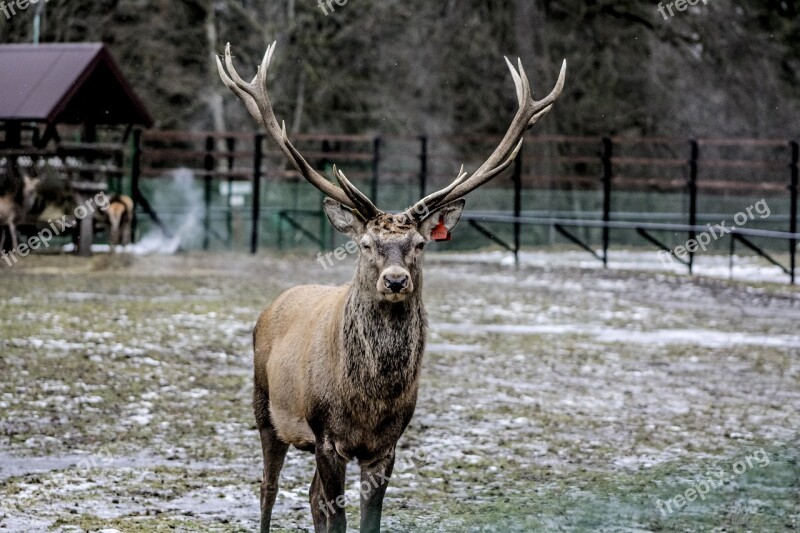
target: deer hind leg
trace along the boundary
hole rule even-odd
[[[127,246],[131,244],[132,236],[132,219],[128,218],[130,219],[125,220],[122,226],[121,237],[123,246]]]
[[[259,429],[264,463],[261,487],[260,507],[261,513],[261,519],[260,532],[265,533],[270,532],[270,526],[272,511],[277,496],[279,484],[279,478],[289,446],[279,439],[278,435],[269,418],[269,403],[268,394],[256,385],[254,389],[254,408],[257,425]]]
[[[14,220],[8,222],[8,230],[11,236],[12,250],[16,250],[18,246],[18,242],[17,229]]]
[[[381,520],[383,499],[394,467],[395,455],[393,450],[390,455],[369,463],[361,463],[361,478],[360,491],[361,495],[360,520],[360,533],[379,533]]]
[[[120,221],[116,217],[116,213],[109,216],[111,217],[110,226],[110,230],[109,241],[112,251],[115,251],[116,246],[120,244]]]

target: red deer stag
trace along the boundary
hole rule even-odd
[[[216,59],[222,82],[242,100],[250,113],[269,134],[304,178],[329,197],[324,200],[324,211],[334,228],[358,241],[361,252],[352,282],[340,287],[311,285],[294,287],[280,295],[260,316],[254,330],[254,385],[253,404],[263,452],[264,465],[261,489],[261,532],[268,532],[278,489],[278,479],[289,445],[315,454],[316,470],[310,489],[311,509],[316,532],[344,532],[347,526],[344,505],[346,463],[355,457],[361,469],[360,531],[380,531],[382,503],[394,463],[396,444],[412,417],[416,405],[420,367],[426,340],[427,318],[421,296],[423,247],[432,239],[432,232],[453,231],[465,205],[463,197],[509,168],[521,145],[524,132],[548,112],[563,89],[567,62],[563,64],[554,90],[541,101],[533,101],[529,82],[520,62],[518,71],[508,62],[515,85],[519,108],[503,140],[487,160],[471,175],[461,172],[449,186],[427,196],[402,213],[393,214],[381,211],[338,170],[333,170],[338,187],[314,170],[288,139],[286,129],[276,121],[266,86],[268,70],[276,43],[270,45],[252,83],[245,82],[235,71],[228,44],[223,61]]]

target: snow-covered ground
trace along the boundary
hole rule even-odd
[[[386,498],[384,521],[386,531],[683,531],[687,530],[766,531],[800,527],[800,292],[753,258],[736,258],[735,282],[727,279],[727,258],[700,257],[698,271],[709,275],[692,278],[663,269],[654,253],[612,251],[609,271],[579,252],[525,252],[517,272],[502,252],[429,256],[424,289],[432,325],[417,412],[400,445],[400,461]],[[0,276],[0,531],[251,531],[257,527],[260,449],[249,405],[251,370],[250,333],[257,313],[284,289],[304,282],[342,283],[350,277],[352,258],[325,270],[310,255],[282,257],[192,254],[179,256],[31,257]],[[314,466],[311,455],[290,451],[273,520],[275,531],[312,531],[307,493]],[[658,506],[704,481],[715,468],[729,471],[763,449],[769,464],[754,462],[735,479],[667,514]],[[352,497],[348,509],[351,529],[357,525],[357,505]],[[349,474],[350,496],[357,495],[355,467]]]

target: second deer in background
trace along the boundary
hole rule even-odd
[[[106,214],[108,221],[108,237],[109,243],[113,251],[115,247],[119,245],[126,246],[131,243],[131,234],[134,212],[134,202],[129,196],[123,195],[116,195],[111,198]]]

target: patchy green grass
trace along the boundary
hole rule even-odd
[[[427,268],[425,289],[431,329],[417,414],[400,444],[399,456],[417,458],[395,472],[386,500],[383,526],[388,531],[774,531],[800,528],[800,332],[800,291],[781,285],[752,285],[668,275],[527,267],[517,272],[493,264],[467,264],[439,255]],[[259,257],[192,254],[174,257],[99,256],[89,261],[68,257],[30,257],[11,270],[0,271],[0,413],[0,531],[252,531],[257,526],[260,449],[250,409],[251,328],[260,310],[285,288],[307,282],[342,283],[351,275],[350,260],[325,271],[311,258],[297,256]],[[313,470],[313,457],[293,450],[287,459],[273,521],[275,531],[312,531],[306,494]],[[742,474],[679,507],[674,499],[748,457],[752,463]],[[348,508],[351,529],[357,525],[357,505],[352,498]],[[347,480],[351,495],[358,479],[352,467]],[[769,465],[751,459],[761,449]]]

